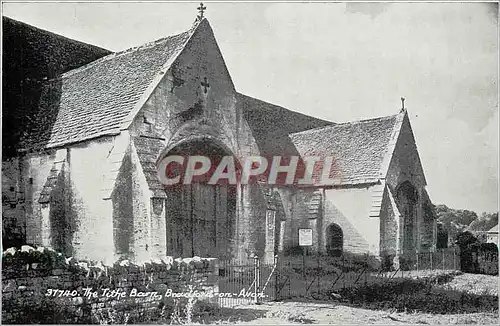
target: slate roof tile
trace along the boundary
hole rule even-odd
[[[290,135],[291,140],[302,157],[307,156],[318,156],[322,157],[333,156],[334,161],[332,167],[336,180],[335,184],[354,184],[375,182],[381,178],[380,172],[382,163],[389,148],[389,143],[393,129],[396,125],[397,115],[353,122],[342,123],[296,133]]]
[[[165,147],[165,143],[162,139],[142,137],[134,137],[133,140],[139,159],[144,174],[150,190],[152,190],[155,197],[165,197],[164,185],[160,183],[157,175],[156,162],[160,153]]]
[[[297,155],[296,149],[289,138],[289,134],[333,124],[333,122],[326,121],[289,110],[284,108],[252,97],[237,93],[237,97],[238,105],[241,109],[256,141],[259,148],[263,155]]]
[[[108,134],[117,134],[122,122],[130,113],[165,64],[182,50],[195,28],[183,33],[165,38],[134,48],[108,55],[82,67],[70,71],[48,82],[42,95],[38,120],[38,127],[25,141],[25,147],[32,148],[48,148],[85,140]]]
[[[59,166],[58,164],[54,164],[52,168],[40,193],[39,199],[38,202],[42,204],[45,204],[50,202],[51,195],[53,190],[54,190],[57,185],[59,178],[60,174],[62,171],[64,167],[64,165],[59,163]]]

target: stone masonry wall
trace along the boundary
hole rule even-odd
[[[163,301],[172,299],[171,293],[187,293],[191,292],[201,300],[213,300],[213,294],[218,292],[217,279],[217,260],[212,258],[196,258],[174,259],[167,257],[162,260],[151,261],[135,265],[126,260],[105,267],[101,262],[97,263],[78,261],[72,258],[66,258],[61,254],[49,249],[41,247],[36,249],[24,245],[21,250],[9,249],[2,254],[2,323],[21,323],[32,311],[52,305],[57,305],[59,309],[69,312],[79,311],[78,315],[67,313],[65,323],[84,322],[99,322],[89,316],[105,316],[119,305],[130,307],[127,312],[135,316],[153,312],[160,313]],[[49,322],[53,316],[46,316]],[[34,316],[38,318],[45,318],[42,316]]]
[[[72,240],[73,248],[73,256],[83,259],[105,260],[110,262],[114,261],[113,224],[113,204],[111,200],[104,200],[100,191],[106,175],[111,170],[107,163],[107,158],[113,148],[113,137],[104,137],[95,140],[75,145],[69,149],[69,180],[70,188],[67,192],[69,196],[69,211],[75,215],[74,219],[76,224]]]
[[[14,189],[15,197],[4,202],[3,209],[7,208],[5,216],[16,218],[16,224],[12,226],[13,231],[22,230],[25,235],[22,243],[12,245],[26,244],[51,247],[65,251],[65,254],[83,259],[105,259],[113,262],[112,201],[103,199],[100,190],[104,179],[110,168],[105,162],[113,146],[111,136],[74,145],[68,148],[53,150],[37,153],[30,153],[17,160],[3,162],[3,174],[10,176],[3,181],[3,195],[8,194],[4,189]],[[72,222],[72,228],[60,223],[62,219]],[[68,243],[60,249],[55,242]]]
[[[21,167],[18,157],[2,162],[2,225],[3,229],[2,238],[2,245],[7,247],[12,246],[16,246],[25,243],[26,227],[25,211],[26,195],[21,177]]]
[[[204,20],[200,24],[183,51],[178,56],[131,123],[130,132],[132,136],[156,139],[164,143],[162,151],[155,153],[157,157],[167,154],[170,150],[183,143],[198,139],[212,142],[224,148],[238,159],[251,155],[259,155],[259,149],[236,98],[236,92],[209,24]],[[263,253],[265,242],[264,236],[265,208],[265,200],[259,187],[255,185],[237,187],[235,233],[232,237],[234,258],[245,259],[256,253]],[[155,232],[162,235],[168,233],[164,224],[157,223],[158,228],[164,228]],[[148,205],[150,201],[142,196],[134,195]],[[153,246],[159,241],[153,241]],[[204,83],[210,85],[205,88]]]
[[[30,155],[23,159],[24,163],[26,167],[21,178],[25,180],[26,188],[26,242],[31,244],[44,245],[49,246],[49,242],[44,244],[45,233],[42,229],[42,219],[41,206],[38,201],[43,187],[46,182],[56,158],[56,151],[51,151],[51,152],[35,154]]]
[[[400,215],[398,210],[395,204],[394,199],[390,193],[388,188],[385,188],[383,196],[382,205],[380,215],[381,216],[380,223],[380,235],[381,233],[380,246],[381,246],[380,251],[381,256],[390,256],[394,257],[398,253],[399,239]]]
[[[350,188],[346,189],[334,189],[326,190],[325,209],[323,220],[323,230],[322,235],[326,238],[326,231],[329,225],[334,223],[340,226],[343,231],[344,251],[354,253],[363,253],[369,252],[375,255],[379,255],[380,232],[379,219],[375,218],[369,217],[372,201],[372,196],[370,188]],[[324,238],[323,244],[327,244],[327,239]]]
[[[413,241],[417,250],[423,249],[422,242],[429,243],[427,242],[436,243],[435,238],[429,241],[428,235],[424,240],[426,232],[424,217],[424,194],[426,182],[415,141],[408,116],[406,113],[403,118],[399,136],[395,144],[394,153],[388,167],[386,183],[396,197],[396,188],[407,180],[417,189],[418,193],[417,213],[413,222],[414,227],[413,232]],[[400,232],[398,239],[399,243],[403,244],[403,225],[401,225]],[[394,199],[401,212],[401,208],[397,198]]]

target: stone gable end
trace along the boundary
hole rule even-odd
[[[195,139],[210,138],[228,149],[238,158],[249,151],[258,156],[259,152],[256,143],[239,107],[234,86],[208,21],[203,20],[197,28],[183,49],[171,65],[146,102],[137,114],[132,123],[130,130],[132,136],[143,136],[157,139],[164,144],[163,148],[166,152],[182,142]]]

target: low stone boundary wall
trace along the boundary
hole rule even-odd
[[[148,313],[160,313],[166,301],[190,297],[200,300],[212,301],[214,293],[218,292],[217,283],[217,260],[213,258],[177,258],[167,257],[163,259],[135,264],[125,260],[116,263],[111,266],[106,266],[101,262],[79,261],[73,258],[68,258],[48,248],[23,246],[20,251],[13,248],[7,249],[2,256],[2,323],[21,323],[29,321],[29,314],[41,310],[61,314],[59,322],[71,323],[76,322],[100,322],[95,320],[85,320],[91,316],[109,316],[109,311],[117,307],[128,305],[127,314],[142,315]],[[38,322],[51,323],[50,316]],[[59,316],[53,316],[55,320]]]

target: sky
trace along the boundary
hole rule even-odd
[[[491,3],[206,3],[206,13],[236,88],[239,92],[306,114],[334,122],[341,122],[397,114],[402,106],[400,98],[404,97],[428,185],[427,189],[433,202],[454,208],[474,210],[479,213],[498,211],[498,159],[499,155],[498,74],[498,5]],[[171,3],[25,3],[3,2],[3,15],[67,37],[115,51],[122,50],[189,29],[196,18],[198,2]]]

